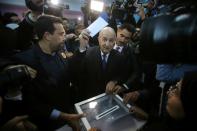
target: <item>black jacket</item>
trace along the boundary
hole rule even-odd
[[[80,93],[83,95],[83,99],[86,99],[100,94],[105,92],[106,86],[106,84],[110,81],[117,81],[120,83],[122,83],[123,79],[123,73],[121,70],[123,67],[123,58],[117,51],[113,50],[112,49],[108,58],[106,70],[103,70],[102,65],[102,61],[100,48],[97,45],[96,47],[92,47],[87,50],[84,55],[80,66],[81,72],[80,70],[81,74],[80,76],[82,81],[81,82],[79,89]]]
[[[68,59],[65,59],[61,57],[58,53],[53,56],[51,55],[46,54],[41,50],[39,46],[35,44],[32,48],[24,52],[15,55],[15,59],[31,67],[37,71],[37,75],[35,79],[25,84],[23,90],[23,98],[27,106],[28,111],[29,113],[28,115],[33,118],[34,121],[35,119],[36,124],[41,125],[46,128],[47,127],[51,127],[49,126],[56,127],[58,124],[54,121],[50,120],[50,116],[53,109],[56,109],[63,112],[69,113],[71,105],[70,102],[70,94],[69,90],[70,86],[71,76],[69,69]]]

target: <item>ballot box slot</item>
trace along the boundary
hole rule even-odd
[[[98,115],[96,115],[96,120],[98,120],[102,118],[115,111],[120,108],[118,105],[116,105],[111,108],[106,110]]]

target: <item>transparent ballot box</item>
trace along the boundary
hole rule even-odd
[[[75,107],[78,113],[85,113],[88,115],[87,116],[81,119],[84,130],[87,130],[91,128],[91,127],[95,127],[101,129],[101,131],[135,131],[141,127],[145,124],[145,121],[136,119],[130,112],[129,114],[129,109],[130,105],[127,104],[127,106],[122,103],[122,99],[120,96],[116,95],[107,95],[104,93],[102,94],[94,97],[81,102],[75,104]]]

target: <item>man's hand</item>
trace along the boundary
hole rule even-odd
[[[3,129],[13,129],[19,124],[20,126],[21,122],[22,122],[28,118],[28,116],[26,115],[22,116],[17,116],[8,121],[3,127]]]
[[[32,79],[34,79],[36,77],[37,73],[38,72],[34,69],[28,66],[26,66],[29,73]]]
[[[132,114],[133,113],[134,116],[139,119],[143,120],[147,120],[148,119],[148,115],[145,111],[140,108],[136,106],[132,106],[129,110]]]
[[[24,122],[23,120],[24,127],[25,127],[27,131],[37,131],[37,126],[31,122],[26,120]]]
[[[4,70],[6,70],[15,68],[19,68],[23,67],[24,68],[25,66],[31,78],[34,79],[36,77],[37,73],[38,72],[34,69],[26,65],[9,65],[11,66],[7,66]]]
[[[79,119],[86,116],[85,114],[71,114],[63,113],[63,111],[60,115],[60,120],[62,120],[68,122],[70,126],[71,126],[74,131],[80,131],[80,126],[78,120],[79,122]]]
[[[60,118],[61,120],[70,121],[77,121],[81,118],[87,116],[84,114],[72,114],[62,113],[60,114]]]
[[[139,13],[138,13],[141,18],[141,20],[144,20],[146,16],[145,17],[144,7],[141,7]]]
[[[89,36],[90,32],[86,29],[84,29],[79,36],[80,46],[81,51],[82,50],[86,49],[87,45],[88,47],[89,40]]]
[[[4,131],[20,130],[22,131],[23,130],[29,130],[33,131],[37,130],[37,127],[32,123],[28,121],[27,120],[28,116],[26,115],[22,116],[17,116],[8,121],[5,125],[2,126],[1,130]]]
[[[77,37],[74,33],[69,33],[71,34],[66,34],[66,36],[65,37],[67,38],[65,38],[67,42],[67,40],[78,38]]]
[[[129,101],[134,102],[136,102],[138,100],[139,96],[139,92],[138,91],[135,91],[128,93],[124,95],[123,100],[124,103],[127,104],[128,104]]]
[[[109,81],[106,86],[106,93],[112,94],[113,93],[117,90],[116,87],[117,81]]]
[[[123,86],[117,85],[115,87],[115,92],[113,93],[117,94],[121,93],[126,90]]]

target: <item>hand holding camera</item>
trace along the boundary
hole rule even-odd
[[[0,85],[11,84],[15,85],[19,85],[23,83],[25,81],[27,81],[35,78],[37,73],[37,71],[30,67],[26,65],[11,65],[4,68],[4,69],[0,74]]]

